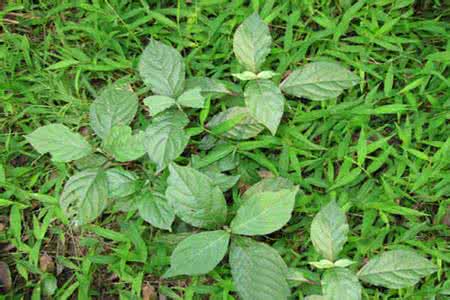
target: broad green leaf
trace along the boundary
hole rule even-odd
[[[313,100],[324,100],[337,97],[341,94],[344,89],[349,88],[357,84],[361,79],[337,63],[329,62],[315,62],[304,65],[299,69],[294,71],[281,83],[280,87],[282,91],[290,95],[298,97],[304,97]]]
[[[171,267],[164,275],[165,278],[181,275],[198,275],[205,274],[213,270],[218,265],[227,252],[230,236],[228,232],[221,230],[209,231],[192,235],[179,243],[171,255]]]
[[[153,123],[168,122],[172,124],[177,127],[182,128],[186,127],[189,123],[189,119],[185,113],[179,110],[169,110],[159,114],[153,118]]]
[[[437,270],[436,266],[431,262],[415,252],[411,250],[391,250],[393,251],[388,251],[371,259],[357,274],[360,279],[368,283],[378,286],[382,286],[387,288],[396,289],[412,286],[418,282],[422,277],[427,276],[433,273]]]
[[[171,231],[171,226],[174,220],[175,216],[173,208],[169,204],[166,200],[156,195],[154,195],[149,192],[144,192],[139,197],[137,201],[137,205],[139,214],[145,221],[149,223],[153,226],[158,228],[167,230]]]
[[[362,288],[359,282],[358,277],[349,270],[344,268],[334,268],[326,271],[323,276],[321,281],[322,285],[322,292],[326,300],[360,300],[362,297]]]
[[[276,250],[265,244],[246,238],[237,237],[233,239],[231,244],[229,258],[234,285],[239,295],[241,300],[273,300],[275,299],[280,300],[287,299],[290,293],[287,281],[287,266]]]
[[[270,34],[268,27],[256,12],[247,18],[237,29],[233,38],[233,50],[239,62],[248,70],[257,73],[260,67],[269,53],[272,40]]]
[[[174,209],[176,214],[185,222],[197,227],[208,229],[216,228],[224,224],[226,219],[227,209],[225,199],[220,189],[214,185],[211,179],[202,173],[190,167],[182,167],[172,163],[169,167],[170,174],[167,180],[168,186],[166,190],[166,197],[168,201]]]
[[[213,130],[219,126],[236,118],[237,122],[233,123],[227,131],[222,134],[223,136],[231,139],[242,140],[251,138],[256,136],[265,128],[255,120],[250,114],[247,108],[241,107],[232,107],[227,110],[216,115],[208,122],[207,127]]]
[[[108,185],[108,196],[113,199],[125,197],[131,195],[137,191],[138,187],[138,178],[136,174],[118,167],[106,170],[106,174]]]
[[[25,136],[26,140],[41,154],[50,153],[52,156],[52,160],[56,162],[68,162],[82,158],[88,155],[93,151],[89,144],[80,134],[72,132],[69,128],[61,124],[50,124],[37,129],[30,134]]]
[[[334,261],[341,250],[342,250],[343,246],[347,240],[347,236],[349,229],[344,212],[338,206],[335,201],[332,201],[325,206],[324,206],[314,218],[311,225],[311,239],[315,248],[322,256],[331,261]]]
[[[144,100],[144,104],[148,107],[151,115],[154,116],[166,110],[175,105],[176,101],[172,98],[168,96],[154,95],[155,96],[150,96],[145,98]]]
[[[269,191],[255,194],[241,204],[236,215],[231,223],[231,229],[233,233],[245,235],[261,235],[268,234],[280,229],[282,227],[289,221],[295,202],[295,197],[298,191],[298,187],[294,187],[290,189],[281,190],[274,192]]]
[[[144,144],[145,136],[144,132],[140,131],[134,135],[132,134],[132,130],[129,126],[125,125],[117,125],[112,128],[109,133],[106,137],[103,143],[104,149],[112,155],[116,160],[120,162],[124,162],[136,160],[143,156],[145,152]]]
[[[133,93],[123,88],[118,88],[115,86],[109,86],[102,92],[90,106],[90,124],[92,128],[99,137],[103,139],[108,135],[112,127],[119,125],[129,125],[133,119],[137,111],[138,105],[138,97]]]
[[[154,94],[168,96],[173,98],[179,95],[183,90],[185,78],[185,68],[183,59],[179,53],[174,48],[152,39],[145,49],[140,59],[138,68],[140,75],[147,86],[149,86]]]
[[[271,178],[265,178],[253,185],[242,195],[241,200],[245,201],[254,195],[263,192],[276,192],[281,190],[290,189],[294,189],[294,184],[289,180],[285,178],[281,177],[275,177]]]
[[[225,85],[221,82],[218,80],[212,78],[202,77],[193,77],[186,80],[186,87],[184,88],[189,89],[200,88],[202,93],[205,94],[209,94],[216,95],[220,96],[220,94],[231,94],[231,91],[227,89]]]
[[[218,172],[217,172],[208,171],[204,172],[212,181],[214,185],[219,187],[223,193],[230,189],[236,184],[240,177],[240,175],[229,176]]]
[[[195,89],[191,89],[187,90],[180,95],[177,99],[177,103],[182,106],[186,107],[197,108],[203,108],[205,99],[201,94],[201,89],[199,88],[193,88]]]
[[[244,92],[245,102],[251,115],[259,122],[268,128],[273,135],[275,135],[283,114],[285,99],[278,87],[271,81],[266,79],[261,79],[259,80],[252,80],[247,85]]]
[[[157,119],[155,118],[152,123],[147,128],[145,132],[145,148],[147,153],[152,161],[157,164],[158,172],[167,167],[167,165],[181,155],[188,143],[189,137],[181,126],[182,124],[180,120],[176,120],[167,116],[166,118]]]
[[[88,170],[82,171],[70,177],[64,187],[60,200],[61,207],[66,216],[76,225],[82,225],[92,221],[98,217],[103,211],[106,208],[108,199],[108,183],[106,173],[101,169],[90,169]]]

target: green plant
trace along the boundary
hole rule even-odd
[[[339,96],[345,88],[350,88],[359,82],[359,78],[335,62],[316,62],[307,64],[293,72],[278,85],[270,79],[280,77],[275,72],[261,69],[266,57],[270,52],[271,39],[267,25],[254,13],[237,30],[234,37],[234,51],[245,71],[233,75],[246,83],[242,97],[246,106],[233,106],[208,119],[214,99],[223,95],[236,95],[233,88],[214,79],[196,77],[185,79],[185,68],[182,56],[174,49],[153,39],[145,49],[139,64],[140,75],[153,94],[143,100],[152,117],[150,124],[133,131],[131,124],[139,107],[139,100],[130,87],[117,84],[107,87],[93,103],[90,110],[90,125],[102,142],[94,148],[79,134],[60,124],[45,125],[27,136],[27,140],[42,154],[49,152],[55,162],[74,162],[79,171],[67,181],[60,199],[60,205],[68,218],[78,226],[94,221],[107,208],[113,206],[113,210],[137,211],[142,218],[155,227],[170,230],[176,216],[186,223],[208,231],[194,234],[179,243],[172,255],[171,267],[164,276],[204,274],[212,270],[225,256],[231,239],[229,260],[236,288],[243,299],[265,298],[282,299],[288,296],[286,277],[287,267],[277,252],[269,246],[243,236],[266,235],[279,229],[288,222],[292,212],[298,187],[279,177],[260,181],[240,197],[233,197],[234,205],[229,213],[224,193],[236,184],[242,174],[228,175],[223,173],[236,167],[235,157],[239,154],[256,157],[254,153],[247,153],[256,145],[236,142],[256,137],[266,128],[276,136],[286,106],[284,94],[315,100],[324,100]],[[191,137],[202,136],[202,140],[196,144],[208,154],[201,157],[190,153]],[[346,261],[333,261],[336,253],[332,252],[325,264],[332,262],[333,266],[345,266]],[[131,170],[123,167],[133,161],[140,161],[139,167]],[[181,167],[175,162],[188,163],[192,167]],[[270,169],[270,162],[258,159],[264,164]],[[201,109],[200,113],[190,113],[196,109]],[[151,163],[143,157],[146,153]],[[189,155],[180,157],[184,151]],[[248,220],[255,221],[247,225]]]
[[[324,259],[317,262],[310,262],[311,265],[319,269],[326,269],[322,276],[321,283],[323,296],[311,296],[307,299],[321,299],[338,300],[342,299],[355,300],[362,299],[362,287],[359,281],[363,281],[369,284],[392,289],[398,289],[413,286],[423,277],[436,272],[437,267],[429,261],[410,249],[397,249],[384,252],[372,258],[355,274],[347,268],[356,263],[348,259],[337,259],[346,242],[349,229],[345,215],[334,200],[324,206],[314,218],[311,225],[311,239],[315,249]]]

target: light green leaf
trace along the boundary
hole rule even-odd
[[[229,259],[234,284],[241,300],[273,300],[275,299],[280,300],[287,299],[290,293],[287,281],[287,266],[276,250],[263,243],[256,242],[248,238],[236,237],[231,243]]]
[[[311,225],[311,239],[314,246],[317,251],[328,260],[333,261],[336,259],[343,246],[347,240],[347,236],[349,229],[344,212],[338,206],[335,201],[332,201],[325,206],[324,206],[314,218]]]
[[[322,292],[326,300],[361,300],[362,288],[356,275],[347,269],[341,268],[334,268],[326,271],[325,272],[322,279]]]
[[[200,88],[202,93],[207,94],[215,94],[220,96],[220,94],[231,94],[231,91],[227,89],[225,85],[217,79],[204,77],[193,77],[186,80],[186,87],[184,88],[189,89]]]
[[[271,178],[267,178],[263,179],[250,187],[241,197],[242,201],[246,201],[254,195],[263,192],[275,192],[287,189],[293,189],[294,185],[291,181],[285,178],[281,177],[275,177]]]
[[[136,134],[132,136],[132,130],[129,126],[125,125],[118,125],[111,128],[109,133],[106,137],[103,143],[104,149],[112,155],[116,160],[120,162],[124,162],[136,160],[143,156],[145,152],[144,144],[145,136],[144,132],[140,131]]]
[[[230,236],[228,232],[221,230],[209,231],[192,235],[179,243],[171,255],[171,267],[164,275],[165,278],[181,275],[198,275],[205,274],[213,270],[218,265],[227,252]]]
[[[304,300],[326,300],[326,298],[320,295],[309,295],[311,296],[307,296]]]
[[[293,187],[295,188],[271,192],[272,191],[266,192],[256,193],[242,204],[238,210],[236,215],[231,223],[231,229],[233,233],[245,235],[261,235],[268,234],[280,229],[282,227],[289,221],[295,202],[295,197],[298,191],[298,187]]]
[[[174,209],[176,214],[185,222],[197,227],[208,229],[216,228],[224,224],[226,219],[227,209],[225,199],[220,189],[214,185],[211,179],[202,173],[190,167],[182,167],[172,163],[169,167],[170,174],[167,180],[168,186],[166,192],[166,198]]]
[[[266,57],[270,52],[270,47],[272,41],[268,27],[256,12],[247,18],[237,29],[234,35],[233,42],[233,50],[239,62],[248,70],[257,73],[261,65],[264,61]]]
[[[340,267],[344,268],[349,266],[355,263],[354,261],[347,259],[341,259],[337,260],[334,264],[334,266],[339,267]]]
[[[260,79],[270,79],[274,76],[278,74],[277,73],[269,70],[265,70],[267,71],[263,71],[257,74],[257,78]]]
[[[150,112],[151,115],[154,116],[162,112],[175,105],[176,101],[172,98],[168,96],[154,95],[155,96],[150,96],[145,98],[144,100],[144,104],[149,108]]]
[[[152,161],[157,164],[158,172],[166,168],[168,164],[180,156],[187,145],[190,137],[185,133],[184,129],[179,125],[183,125],[180,120],[175,120],[169,117],[156,119],[147,127],[145,133],[145,148],[147,153]]]
[[[138,188],[138,181],[137,183],[138,178],[136,174],[118,167],[114,168],[106,170],[106,175],[108,183],[108,197],[114,199],[128,196],[136,192]]]
[[[90,169],[77,173],[69,178],[60,197],[60,204],[63,211],[68,218],[76,225],[82,225],[92,221],[100,215],[107,206],[108,194],[108,183],[106,173],[101,169]]]
[[[321,269],[327,269],[332,268],[334,267],[334,263],[328,260],[324,259],[319,261],[313,262],[308,263],[316,268]]]
[[[368,283],[378,286],[382,286],[387,288],[396,289],[412,286],[418,282],[422,277],[427,276],[433,273],[437,270],[436,266],[431,262],[415,252],[410,250],[391,250],[384,253],[371,259],[357,274],[360,279]]]
[[[357,84],[361,79],[337,63],[329,62],[315,62],[304,65],[299,69],[294,71],[281,83],[280,87],[282,91],[290,95],[298,97],[304,97],[313,100],[324,100],[337,97],[341,94],[344,89],[349,88]]]
[[[162,95],[172,97],[174,98],[180,94],[184,88],[185,74],[185,66],[182,57],[174,48],[152,39],[145,49],[140,59],[138,68],[140,75],[147,86],[149,86],[154,94]]]
[[[270,80],[260,79],[262,80],[254,80],[249,82],[246,87],[244,94],[246,106],[248,107],[250,113],[257,121],[261,123],[269,129],[273,135],[275,135],[283,114],[285,99],[278,87]]]
[[[245,81],[258,79],[258,78],[257,74],[254,73],[249,71],[245,71],[241,73],[236,73],[232,74],[232,76],[239,79],[240,80]]]
[[[265,128],[255,120],[250,114],[247,108],[241,107],[232,107],[227,110],[216,115],[211,119],[207,125],[207,127],[213,130],[219,126],[236,118],[236,122],[233,122],[230,127],[226,132],[222,133],[223,136],[231,139],[242,140],[248,139],[256,136]]]
[[[205,172],[204,172],[212,181],[214,185],[219,187],[223,193],[230,189],[236,184],[240,177],[240,175],[230,176],[217,172],[207,171]]]
[[[205,99],[201,94],[201,89],[199,88],[195,88],[193,89],[187,90],[180,95],[177,99],[177,103],[185,107],[198,108],[203,108]]]
[[[80,134],[72,132],[69,128],[61,124],[50,124],[37,129],[30,134],[25,136],[26,140],[41,154],[50,153],[52,156],[52,160],[56,162],[68,162],[82,158],[88,155],[93,151],[89,144]]]
[[[138,99],[135,94],[123,88],[118,88],[115,86],[108,86],[90,106],[90,125],[98,136],[103,139],[108,135],[111,128],[117,125],[129,125],[133,119],[137,111],[138,105]]]
[[[139,196],[137,203],[139,214],[145,221],[149,223],[153,226],[158,228],[167,230],[171,231],[171,226],[174,220],[175,216],[173,208],[169,204],[166,200],[156,195],[154,195],[149,192],[145,192]]]

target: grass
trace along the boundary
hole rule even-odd
[[[0,4],[0,109],[0,260],[8,264],[12,274],[12,287],[0,295],[0,299],[37,299],[53,288],[47,274],[54,272],[58,276],[53,299],[138,299],[142,293],[157,293],[171,299],[234,299],[235,295],[229,269],[221,265],[208,275],[176,280],[161,280],[160,276],[168,267],[171,250],[190,230],[179,221],[171,234],[152,228],[131,213],[107,214],[95,223],[81,229],[71,228],[56,203],[65,181],[72,173],[72,166],[51,162],[48,156],[40,156],[25,142],[23,135],[42,125],[54,122],[63,123],[94,140],[88,125],[88,107],[102,87],[117,80],[129,83],[142,99],[148,92],[135,71],[140,53],[151,37],[172,45],[183,53],[189,75],[204,75],[233,81],[231,74],[241,71],[232,53],[232,35],[237,25],[253,11],[258,10],[266,22],[270,22],[274,47],[264,67],[277,66],[275,71],[281,75],[308,61],[325,58],[338,60],[349,67],[363,79],[360,85],[337,99],[323,102],[289,100],[279,132],[274,139],[266,131],[252,143],[243,141],[239,172],[244,175],[229,196],[234,198],[249,185],[270,174],[278,174],[289,178],[301,187],[302,192],[289,225],[279,232],[263,238],[278,250],[290,267],[305,270],[312,284],[293,284],[292,299],[320,292],[317,273],[307,263],[320,259],[310,246],[309,229],[312,218],[324,203],[334,198],[348,212],[351,234],[343,255],[361,260],[384,249],[409,246],[433,260],[440,270],[411,289],[389,290],[366,286],[363,299],[447,299],[450,294],[450,280],[447,275],[450,259],[448,244],[450,220],[450,125],[450,7],[445,0],[423,1],[402,0],[364,1],[341,0],[273,1],[149,1],[31,1]],[[233,101],[231,97],[213,102],[212,112],[219,111]],[[148,122],[148,116],[141,113],[135,122],[143,128]],[[195,137],[191,145],[201,157],[206,154],[196,149],[201,138]]]

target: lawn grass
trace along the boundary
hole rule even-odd
[[[188,76],[206,76],[235,82],[229,87],[236,92],[243,90],[230,74],[242,71],[233,55],[232,37],[237,25],[255,10],[270,26],[274,47],[263,68],[276,70],[279,81],[291,70],[307,62],[332,58],[345,65],[361,78],[361,83],[336,99],[322,102],[288,98],[283,119],[276,137],[265,131],[252,142],[240,143],[240,161],[236,172],[242,174],[240,182],[226,197],[233,199],[262,176],[282,175],[301,187],[293,218],[283,230],[261,238],[277,249],[289,266],[304,271],[310,283],[292,283],[292,300],[319,293],[318,272],[307,263],[321,258],[312,250],[309,232],[312,218],[326,202],[334,198],[347,211],[351,232],[342,256],[362,261],[385,249],[412,247],[435,263],[440,269],[414,287],[394,291],[365,285],[362,299],[449,299],[450,281],[447,274],[450,258],[448,243],[450,220],[450,6],[445,0],[423,1],[402,0],[242,1],[130,1],[20,1],[4,5],[0,11],[1,34],[0,39],[0,260],[8,264],[12,274],[12,286],[0,299],[39,299],[48,288],[46,277],[53,267],[58,282],[53,299],[138,299],[143,291],[157,293],[171,299],[236,299],[229,268],[222,264],[206,276],[165,280],[159,278],[167,269],[174,246],[192,230],[178,220],[171,234],[151,227],[133,213],[108,213],[91,225],[80,228],[71,227],[57,204],[58,195],[76,166],[52,162],[48,156],[39,156],[24,139],[24,135],[45,124],[62,123],[77,130],[93,142],[97,139],[89,128],[89,105],[105,85],[117,81],[128,83],[142,100],[149,93],[136,72],[138,58],[151,37],[173,46],[184,55]],[[212,101],[210,116],[235,102],[235,96]],[[200,150],[201,136],[194,136],[189,150],[202,158],[207,154]],[[150,120],[142,108],[134,124],[145,129]],[[148,176],[154,176],[146,161]]]

